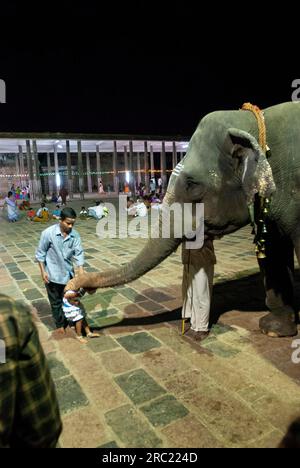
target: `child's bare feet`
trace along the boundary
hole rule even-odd
[[[100,334],[95,332],[91,332],[91,330],[88,334],[87,332],[87,337],[90,338],[95,338],[100,337]]]
[[[78,334],[76,337],[81,344],[87,344],[88,342],[89,341],[82,336],[78,336]]]

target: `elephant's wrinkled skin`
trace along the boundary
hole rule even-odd
[[[271,312],[260,320],[260,327],[263,332],[271,336],[292,336],[297,334],[296,316],[293,306],[293,287],[292,283],[293,263],[293,247],[299,262],[300,256],[300,104],[290,102],[273,106],[264,110],[264,114],[267,133],[267,143],[271,150],[269,161],[271,171],[265,156],[258,144],[258,127],[256,119],[252,112],[242,110],[213,112],[202,119],[191,139],[187,153],[183,161],[184,166],[178,177],[172,176],[168,186],[169,199],[180,203],[189,202],[204,202],[205,212],[205,232],[209,235],[218,236],[232,232],[250,223],[248,204],[253,200],[255,192],[268,197],[272,192],[270,208],[266,221],[268,233],[266,240],[266,258],[259,261],[264,277],[266,293],[266,303]],[[87,274],[70,281],[66,289],[109,287],[126,283],[134,280],[156,266],[176,249],[182,240],[172,239],[150,239],[139,255],[131,262],[117,269]],[[273,174],[275,185],[269,177]]]

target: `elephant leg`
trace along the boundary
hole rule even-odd
[[[300,268],[300,237],[298,234],[297,238],[294,238],[293,241],[295,252],[297,259],[298,265]],[[299,313],[297,310],[296,317],[296,322],[299,323],[300,323],[299,317]]]
[[[293,284],[294,262],[294,247],[290,238],[280,236],[276,226],[268,225],[268,235],[266,239],[266,258],[257,260],[264,278],[264,282],[266,293],[266,304],[270,311],[270,313],[260,319],[259,326],[262,332],[272,337],[285,337],[297,335],[297,331],[296,316],[294,306],[294,288]]]

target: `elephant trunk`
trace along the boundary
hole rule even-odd
[[[107,287],[111,287],[127,283],[135,280],[157,266],[160,262],[169,256],[178,247],[181,242],[181,239],[150,239],[140,253],[130,262],[124,265],[119,269],[110,269],[102,273],[91,273],[86,278],[86,283],[81,285],[81,287],[87,287],[90,289],[102,288]]]
[[[162,226],[165,219],[165,214],[163,209],[160,216],[159,223],[156,227],[156,233],[159,232],[159,236],[152,236],[139,254],[130,262],[118,268],[110,269],[103,272],[85,273],[74,278],[67,284],[67,289],[77,290],[82,287],[88,290],[93,290],[99,288],[111,287],[131,282],[140,277],[155,267],[176,250],[182,241],[182,238],[175,237],[174,233],[174,229],[170,229],[170,234],[166,239],[162,234]]]

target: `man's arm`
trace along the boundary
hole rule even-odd
[[[47,273],[45,270],[45,262],[48,249],[49,249],[50,241],[48,233],[43,232],[37,249],[35,257],[38,262],[42,278],[45,284],[49,282],[49,278]]]
[[[78,236],[75,240],[74,249],[74,253],[73,257],[75,261],[75,264],[77,268],[77,274],[81,274],[84,273],[84,267],[83,269],[84,261],[84,255],[83,248],[81,242],[80,236]]]

